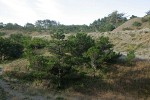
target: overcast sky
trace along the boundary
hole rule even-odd
[[[126,16],[135,15],[140,17],[144,16],[146,11],[150,10],[150,0],[0,0],[0,22],[6,23],[10,22],[13,23],[17,23],[21,25],[25,25],[26,22],[35,23],[35,21],[41,19],[41,20],[46,19],[54,20],[58,21],[62,24],[68,25],[75,24],[85,24],[89,25],[91,23],[95,20],[99,18],[101,18],[107,15],[116,10],[118,10],[121,14],[122,12],[126,14]]]

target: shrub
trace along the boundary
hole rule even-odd
[[[137,18],[137,16],[133,15],[130,17],[130,19]]]
[[[129,65],[132,65],[133,63],[134,58],[135,60],[135,52],[136,51],[132,50],[128,52],[127,55],[126,60]]]
[[[132,25],[138,27],[142,25],[140,22],[135,21]]]
[[[128,30],[134,30],[131,28],[127,27],[122,29],[123,31]]]
[[[0,38],[0,54],[1,60],[10,59],[12,59],[20,57],[23,53],[23,46],[22,45],[12,41],[6,38]]]
[[[0,36],[4,36],[6,33],[4,32],[0,32]]]
[[[11,41],[21,44],[25,47],[30,43],[31,39],[31,37],[29,36],[23,35],[18,33],[16,34],[11,34],[9,38]]]
[[[49,60],[50,58],[43,56],[35,55],[37,56],[33,56],[29,59],[30,65],[31,68],[36,71],[49,71],[50,70],[49,67]]]
[[[86,53],[84,53],[84,56],[89,58],[90,60],[91,68],[92,66],[94,73],[94,77],[95,75],[95,71],[96,73],[97,68],[101,68],[104,64],[111,63],[115,63],[120,56],[120,54],[115,53],[112,48],[113,48],[113,44],[111,44],[108,37],[105,37],[101,36],[98,40],[97,42],[96,40],[95,46],[92,47],[88,49]],[[103,70],[102,68],[101,70]]]
[[[40,38],[35,38],[30,42],[28,47],[32,49],[41,49],[47,46],[48,42],[47,41]]]
[[[94,41],[91,37],[84,33],[79,33],[77,34],[75,35],[77,36],[72,36],[68,37],[68,42],[67,40],[68,44],[67,42],[68,48],[69,48],[72,55],[80,57],[78,56],[83,56],[81,55],[89,49],[89,48],[93,46],[94,42]]]

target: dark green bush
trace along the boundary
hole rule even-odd
[[[52,61],[50,63],[51,58],[49,57],[42,56],[38,55],[34,56],[33,56],[29,59],[30,65],[31,68],[36,71],[48,71],[52,68],[49,68],[52,66],[49,66],[53,63],[56,63]],[[52,58],[52,60],[53,60],[53,59]]]
[[[0,36],[3,36],[7,34],[4,32],[0,32]]]
[[[132,50],[128,52],[127,55],[126,59],[127,63],[127,64],[132,65],[133,63],[134,58],[135,60],[135,52],[136,51]]]
[[[11,41],[18,43],[22,45],[26,48],[27,46],[30,42],[32,37],[25,35],[17,33],[18,34],[11,34],[9,38]]]
[[[130,19],[137,18],[137,16],[133,15],[130,17]]]
[[[21,57],[23,53],[23,49],[24,49],[22,45],[18,43],[14,42],[9,39],[5,38],[0,38],[0,59],[3,60],[9,59],[13,59]]]
[[[127,27],[122,29],[124,30],[122,31],[129,30],[134,30],[132,28]]]
[[[137,22],[135,22],[131,25],[138,27],[142,25],[141,23],[136,21]]]
[[[47,41],[40,38],[35,38],[30,42],[28,47],[32,49],[41,49],[47,46],[48,42]]]

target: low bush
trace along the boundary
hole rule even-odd
[[[7,34],[4,32],[0,32],[0,36],[3,36]]]
[[[132,50],[127,53],[127,57],[126,58],[127,64],[132,65],[133,65],[133,61],[135,58],[135,52],[136,51]]]
[[[5,60],[18,58],[22,56],[23,52],[23,46],[21,44],[14,42],[9,39],[5,38],[0,38],[0,60],[3,60],[1,61]]]
[[[132,25],[138,27],[142,25],[140,22],[135,21]]]
[[[45,46],[49,43],[47,41],[39,38],[35,38],[30,42],[28,47],[32,49],[41,49],[45,47],[47,47]]]
[[[122,31],[129,30],[134,30],[132,28],[127,27],[122,29],[124,30]]]

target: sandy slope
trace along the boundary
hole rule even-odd
[[[101,36],[106,36],[110,38],[110,40],[114,45],[114,47],[115,51],[120,52],[124,54],[128,54],[126,53],[131,50],[135,50],[136,56],[137,57],[143,59],[150,59],[150,30],[149,28],[145,28],[145,29],[138,30],[128,31],[112,32],[96,33],[88,33],[88,35],[89,35],[96,39],[97,38]]]

